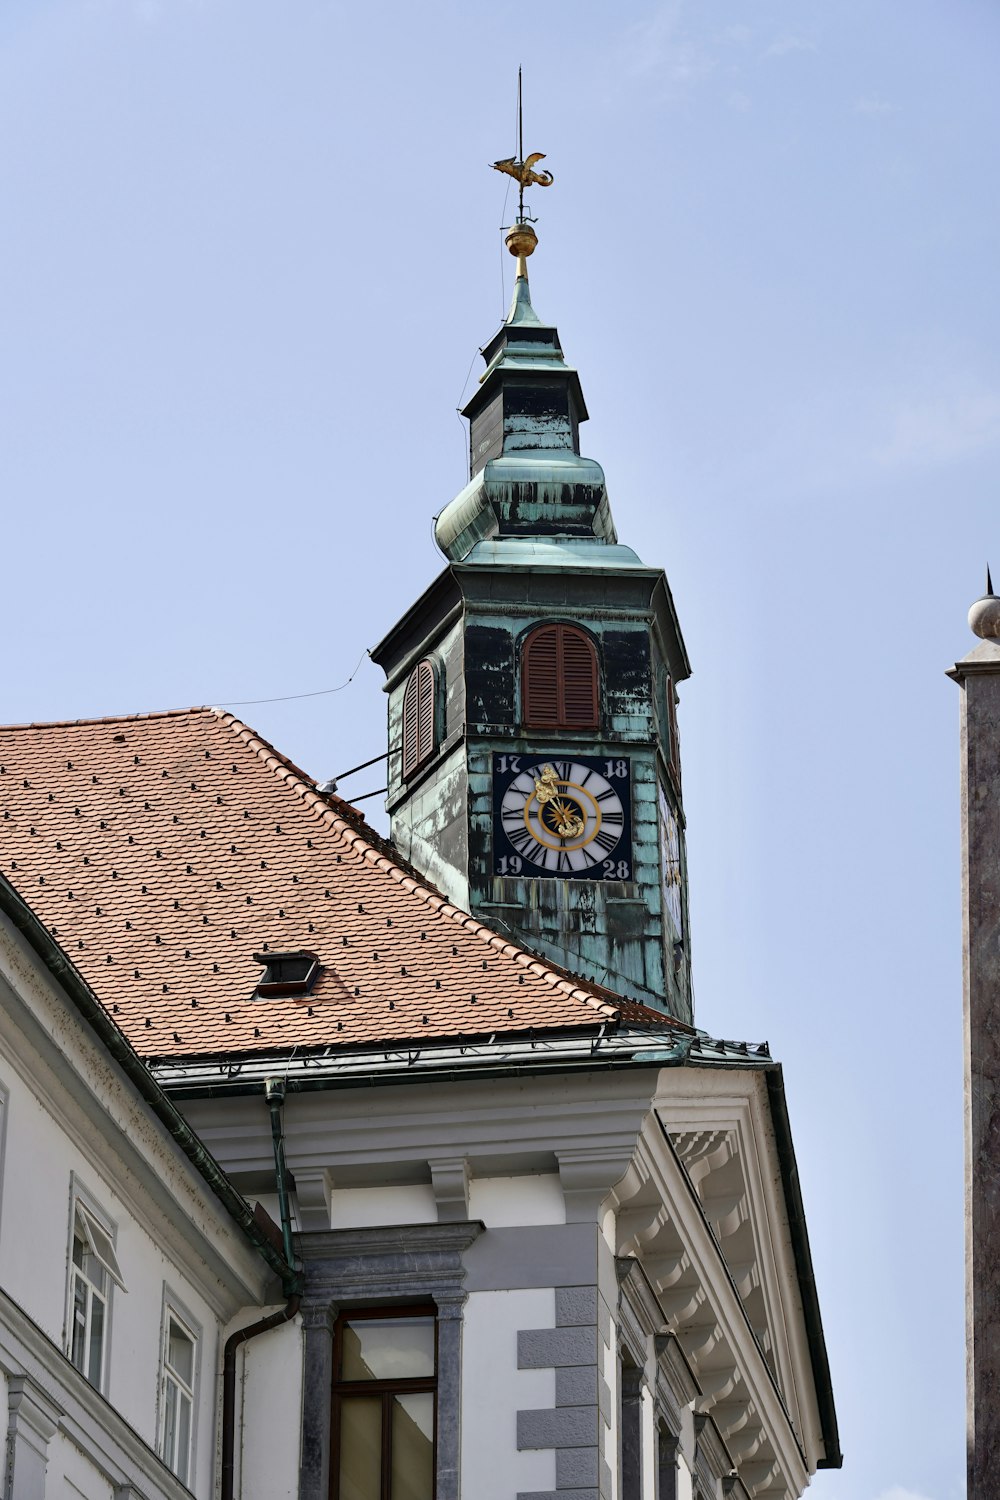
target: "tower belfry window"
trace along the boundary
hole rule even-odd
[[[596,728],[599,724],[598,666],[596,649],[587,635],[577,627],[566,624],[543,625],[532,631],[524,644],[522,660],[522,695],[523,721],[528,727],[579,729]]]
[[[412,671],[407,681],[403,699],[402,728],[402,775],[404,779],[412,774],[431,754],[435,747],[435,673],[431,660],[423,659]]]

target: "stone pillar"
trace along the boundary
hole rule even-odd
[[[623,1362],[621,1369],[620,1438],[621,1472],[621,1500],[640,1500],[643,1492],[642,1467],[642,1397],[643,1371],[638,1367]]]
[[[46,1492],[46,1473],[49,1441],[56,1431],[62,1409],[28,1376],[11,1376],[8,1380],[8,1412],[6,1481],[5,1490],[6,1500],[44,1500]]]
[[[437,1479],[436,1494],[439,1500],[458,1500],[460,1493],[463,1306],[466,1300],[464,1291],[435,1295],[438,1325]]]
[[[656,1500],[676,1500],[677,1492],[677,1468],[679,1441],[664,1425],[660,1424],[657,1429],[657,1453]]]
[[[323,1305],[308,1305],[302,1308],[304,1339],[303,1372],[303,1434],[302,1439],[299,1494],[300,1500],[328,1500],[330,1488],[330,1439],[332,1408],[333,1359],[333,1332],[337,1309],[330,1302]]]
[[[988,581],[988,594],[971,608],[969,624],[982,641],[948,673],[961,687],[961,786],[965,1066],[967,1407],[969,1500],[995,1500],[1000,1469],[1000,1319],[996,1294],[1000,1279],[1000,642],[1000,603]]]

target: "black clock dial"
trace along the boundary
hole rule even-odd
[[[540,757],[533,753],[525,755],[493,754],[493,872],[497,875],[621,881],[632,880],[630,760],[625,757],[595,757],[570,754]]]

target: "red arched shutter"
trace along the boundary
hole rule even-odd
[[[435,678],[432,663],[425,659],[416,666],[408,679],[404,693],[402,723],[402,773],[404,780],[431,754],[435,746],[434,721]]]
[[[539,728],[597,728],[599,720],[597,654],[592,642],[582,631],[570,625],[555,624],[539,627],[530,634],[524,646],[522,662],[522,684],[523,718],[526,725]]]

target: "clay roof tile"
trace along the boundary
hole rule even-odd
[[[622,1014],[620,999],[597,986],[586,987],[461,911],[400,862],[397,854],[343,798],[319,792],[308,776],[229,712],[202,709],[0,728],[0,867],[62,943],[140,1054],[158,1058],[439,1039],[499,1032],[595,1027]],[[307,949],[320,956],[320,973],[309,995],[257,998],[262,971],[252,954]]]

